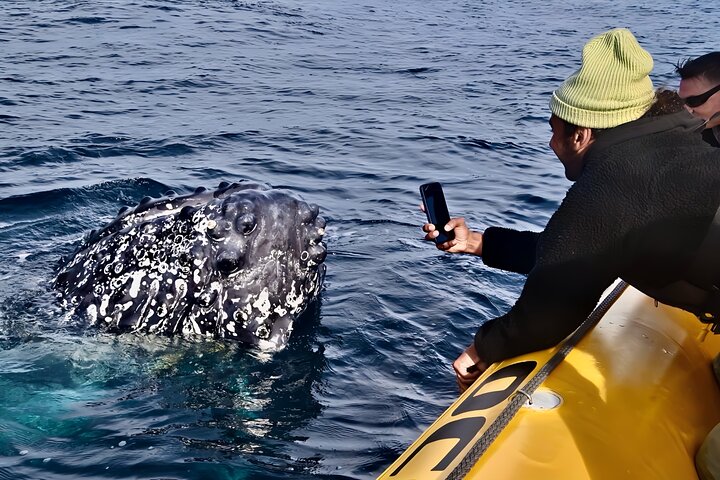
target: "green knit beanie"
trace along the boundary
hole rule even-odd
[[[653,60],[650,54],[640,46],[631,32],[623,27],[603,33],[591,39],[582,50],[582,66],[572,75],[554,92],[550,101],[550,109],[558,117],[574,125],[591,128],[611,128],[638,119],[649,109],[655,98],[653,85],[649,75],[653,67]]]

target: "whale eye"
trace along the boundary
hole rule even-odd
[[[251,234],[255,229],[257,225],[256,219],[254,215],[249,213],[239,217],[236,221],[236,227],[237,231],[246,236]]]

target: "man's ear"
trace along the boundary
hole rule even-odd
[[[577,127],[573,135],[573,144],[574,148],[577,152],[584,153],[588,149],[595,139],[592,129],[587,127]]]

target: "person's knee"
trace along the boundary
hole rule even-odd
[[[703,442],[695,457],[695,461],[696,467],[700,480],[720,480],[720,423],[712,429]]]

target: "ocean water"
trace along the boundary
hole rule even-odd
[[[548,94],[578,66],[583,43],[609,27],[628,26],[655,58],[655,86],[676,87],[675,62],[717,49],[719,24],[713,3],[692,0],[500,1],[242,1],[5,0],[0,8],[0,385],[0,479],[374,479],[458,396],[450,362],[468,345],[479,323],[507,310],[521,290],[524,277],[486,268],[478,258],[443,254],[421,239],[418,185],[431,180],[443,182],[450,210],[480,230],[492,224],[540,231],[570,185],[548,146]],[[74,250],[86,232],[111,220],[119,208],[171,189],[181,192],[243,178],[292,189],[319,206],[327,222],[328,272],[320,301],[298,321],[290,347],[267,360],[230,343],[106,334],[67,325],[49,284],[62,258]]]

